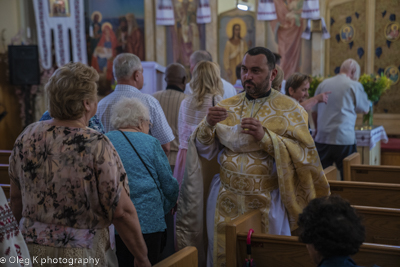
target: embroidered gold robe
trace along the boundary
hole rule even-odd
[[[219,142],[224,145],[224,151],[219,155],[221,185],[217,201],[215,216],[214,241],[214,266],[225,266],[225,224],[252,209],[259,209],[262,213],[262,231],[268,234],[269,222],[268,215],[271,204],[271,192],[279,188],[280,196],[288,214],[291,230],[295,230],[297,226],[297,218],[309,201],[316,197],[329,195],[329,185],[325,177],[314,142],[308,131],[308,116],[306,112],[296,101],[272,89],[271,95],[260,99],[248,100],[243,93],[220,102],[218,106],[226,108],[229,112],[227,119],[212,127],[204,119],[192,136],[192,140],[197,139],[202,145],[211,145],[217,137]],[[196,211],[196,203],[200,200],[190,201],[191,196],[197,188],[191,180],[191,175],[199,177],[200,168],[198,173],[194,173],[192,167],[187,165],[178,209],[177,230],[178,246],[187,245],[193,245],[191,241],[198,244],[193,235],[190,225],[201,226],[186,216]],[[258,142],[250,135],[240,133],[241,118],[253,117],[260,121],[264,128],[265,134],[262,140]],[[203,214],[203,203],[200,209],[198,213]],[[275,163],[276,172],[272,172]],[[192,185],[187,187],[184,183]],[[189,151],[188,158],[192,155]],[[201,238],[202,234],[196,237]]]

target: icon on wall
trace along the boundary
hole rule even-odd
[[[385,29],[385,36],[388,41],[396,41],[399,37],[399,32],[400,24],[396,22],[392,22],[388,23]]]
[[[341,28],[340,33],[340,38],[343,42],[348,43],[352,42],[354,38],[355,34],[355,30],[353,26],[350,24],[346,24]]]
[[[392,80],[393,84],[396,84],[399,80],[399,69],[395,66],[392,65],[392,66],[387,67],[384,72],[385,75],[391,80]]]
[[[70,9],[68,0],[49,0],[49,16],[52,17],[69,17],[70,15]]]

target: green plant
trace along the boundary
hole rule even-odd
[[[381,95],[391,86],[392,82],[389,78],[388,78],[382,73],[379,77],[379,75],[370,74],[372,75],[364,74],[362,75],[359,80],[361,84],[362,84],[367,95],[369,100],[373,102],[374,102],[378,101]]]
[[[324,77],[320,76],[312,76],[311,79],[310,86],[308,91],[309,93],[309,97],[313,97],[315,94],[315,92],[318,86],[324,79]]]

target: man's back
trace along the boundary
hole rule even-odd
[[[354,129],[357,113],[367,112],[369,108],[369,102],[366,94],[361,84],[358,82],[352,80],[344,74],[339,74],[334,77],[325,80],[319,85],[315,93],[316,95],[322,93],[330,91],[332,92],[327,104],[320,103],[313,108],[313,111],[318,113],[317,126],[317,135],[315,139],[316,142],[324,144],[341,145],[351,145],[355,144],[355,136]]]
[[[170,147],[170,153],[168,159],[171,166],[175,165],[176,158],[179,147],[178,123],[178,119],[181,102],[185,99],[186,95],[181,91],[177,89],[169,89],[160,91],[153,94],[153,97],[159,101],[162,108],[169,124],[175,137],[175,139],[171,142]]]
[[[104,98],[99,102],[97,112],[96,114],[103,124],[106,133],[115,130],[111,123],[111,114],[113,106],[123,97],[127,97],[129,98],[134,97],[140,99],[147,108],[149,109],[150,119],[153,125],[149,133],[152,136],[158,139],[161,144],[162,145],[172,141],[174,138],[172,131],[166,119],[163,111],[159,103],[155,98],[150,95],[145,94],[141,93],[138,89],[132,86],[126,85],[117,85],[114,92]]]

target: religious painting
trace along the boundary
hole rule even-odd
[[[385,30],[385,36],[388,41],[394,41],[398,39],[399,37],[399,23],[395,22],[391,22],[387,24]]]
[[[113,79],[112,68],[113,60],[119,53],[131,53],[137,55],[143,62],[145,59],[144,36],[144,0],[89,0],[88,10],[87,14],[90,20],[88,54],[90,64],[98,71],[101,77],[104,76],[109,81]]]
[[[236,69],[237,65],[241,64],[244,55],[250,48],[254,47],[255,41],[255,12],[247,12],[236,9],[221,14],[219,17],[218,40],[218,53],[219,57],[218,60],[221,70],[221,77],[234,85],[237,79],[236,74]]]
[[[191,0],[172,0],[174,11],[175,25],[171,26],[167,26],[167,63],[169,64],[175,62],[182,64],[187,70],[189,73],[189,65],[190,67],[189,59],[191,54],[196,51],[205,49],[205,24],[197,24],[197,1]]]
[[[343,25],[340,31],[340,37],[341,41],[346,42],[344,43],[349,43],[353,41],[354,39],[355,34],[355,30],[353,26],[350,24],[347,24]]]
[[[269,22],[272,31],[275,36],[277,51],[273,51],[281,55],[281,59],[280,66],[283,70],[285,79],[295,72],[300,70],[300,65],[302,54],[302,40],[301,36],[304,29],[304,20],[301,16],[303,4],[303,0],[274,0],[277,17],[277,19]],[[304,60],[301,64],[305,64]],[[309,58],[306,59],[308,62]]]
[[[49,16],[52,17],[66,17],[70,16],[70,10],[69,1],[67,0],[49,0]]]
[[[399,80],[399,71],[398,67],[394,66],[390,66],[385,69],[384,73],[395,85]]]

